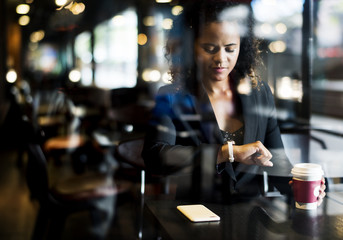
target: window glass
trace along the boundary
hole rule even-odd
[[[313,89],[319,91],[343,91],[343,65],[342,61],[343,53],[343,1],[336,1],[328,0],[319,2],[316,14],[316,37],[314,68],[314,78]]]
[[[286,121],[295,121],[299,114],[297,114],[297,106],[302,102],[303,92],[301,77],[302,55],[302,37],[303,15],[303,0],[256,0],[251,3],[255,20],[255,33],[262,43],[261,47],[263,59],[263,66],[261,72],[261,77],[264,81],[268,82],[274,94],[278,111],[279,119]]]
[[[120,14],[116,15],[111,19],[99,24],[94,30],[95,41],[94,48],[94,57],[96,65],[95,76],[95,85],[99,87],[108,88],[135,87],[137,80],[137,57],[138,53],[137,40],[137,17],[136,12],[132,9],[128,9]]]
[[[91,41],[91,33],[89,32],[83,32],[76,37],[75,42],[75,48],[76,64],[75,62],[76,68],[78,68],[81,72],[81,84],[87,86],[92,84],[92,77],[93,73],[92,68],[92,62]]]

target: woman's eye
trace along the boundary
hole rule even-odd
[[[225,51],[231,53],[236,51],[236,49],[232,48],[226,48]]]
[[[204,45],[206,46],[203,46],[204,51],[208,52],[209,53],[215,53],[217,50],[218,49],[214,46],[208,45]]]

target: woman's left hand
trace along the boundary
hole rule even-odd
[[[319,196],[317,198],[317,206],[320,206],[322,204],[323,200],[326,195],[325,188],[326,190],[325,179],[326,178],[322,177],[321,184],[321,186],[319,190]],[[293,181],[290,181],[289,184],[292,185],[293,183]]]
[[[319,195],[317,199],[317,204],[318,206],[322,204],[321,203],[323,202],[323,199],[326,195],[325,188],[326,190],[325,179],[326,178],[322,177],[321,186],[319,191]]]

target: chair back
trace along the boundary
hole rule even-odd
[[[42,203],[48,201],[48,177],[47,172],[46,159],[44,154],[39,144],[29,143],[27,148],[28,156],[27,170],[26,175],[28,187],[31,193],[31,197],[38,199]]]
[[[136,139],[126,140],[119,143],[116,148],[115,151],[115,157],[116,157],[118,161],[122,161],[136,168],[141,170],[145,169],[145,166],[144,161],[141,155],[143,148],[144,142],[144,138],[138,138]]]

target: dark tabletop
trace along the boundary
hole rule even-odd
[[[333,198],[329,195],[316,211],[300,210],[294,208],[293,203],[287,204],[284,198],[267,199],[262,197],[249,202],[245,202],[229,205],[201,203],[220,216],[221,220],[216,222],[193,223],[184,216],[176,209],[177,205],[188,203],[168,200],[161,200],[147,201],[145,206],[148,213],[152,215],[156,225],[159,227],[164,239],[194,239],[198,240],[205,239],[240,239],[261,239],[266,240],[270,239],[274,240],[279,239],[299,239],[303,240],[310,239],[343,239],[343,202],[335,194]]]

